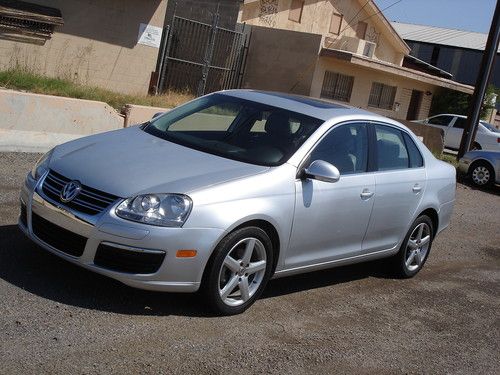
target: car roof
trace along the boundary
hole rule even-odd
[[[383,121],[393,123],[390,119],[373,113],[368,111],[316,98],[305,96],[278,92],[255,90],[240,89],[236,90],[230,90],[220,91],[219,93],[274,106],[320,119],[324,121],[346,116],[358,116],[362,119],[368,119]]]

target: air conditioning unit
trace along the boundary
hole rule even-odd
[[[370,58],[373,58],[374,52],[376,47],[376,43],[364,40],[360,40],[360,44],[359,46],[358,53]]]

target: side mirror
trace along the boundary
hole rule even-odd
[[[152,117],[152,119],[154,119],[164,114],[166,112],[159,112],[155,113]]]
[[[327,182],[332,183],[337,182],[340,178],[340,173],[338,169],[333,165],[325,161],[321,160],[314,160],[309,166],[309,167],[305,169],[305,178],[315,179],[319,181]]]

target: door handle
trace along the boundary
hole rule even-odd
[[[414,193],[418,193],[421,192],[422,188],[422,186],[421,185],[417,183],[417,184],[414,185],[412,189]]]
[[[360,193],[360,197],[363,199],[367,199],[371,198],[374,194],[374,192],[373,192],[368,189],[362,189],[364,190]]]

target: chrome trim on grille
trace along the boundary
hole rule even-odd
[[[89,216],[97,215],[103,212],[120,198],[109,193],[103,192],[88,186],[82,185],[80,193],[71,201],[63,204],[60,199],[60,195],[62,190],[67,183],[71,181],[70,179],[52,170],[50,170],[44,177],[39,186],[38,193],[43,195],[44,199],[55,205],[60,208],[64,208]]]

